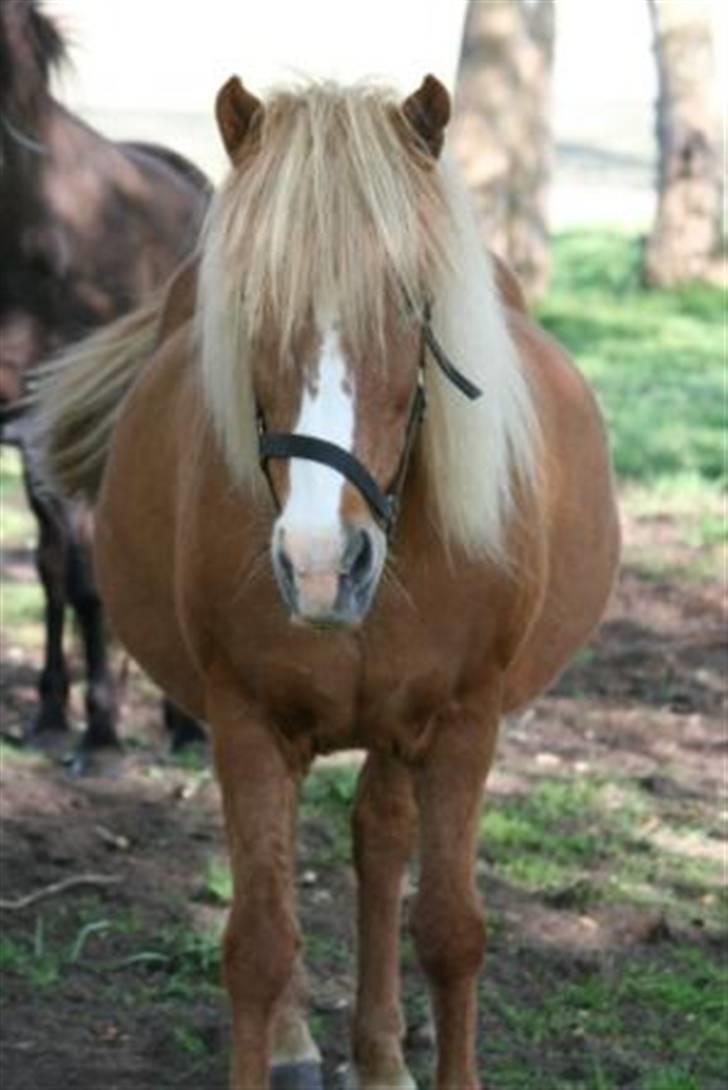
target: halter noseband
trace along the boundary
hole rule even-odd
[[[417,383],[411,402],[403,450],[397,471],[387,493],[383,492],[371,474],[359,460],[343,448],[317,437],[292,433],[267,432],[262,414],[259,412],[259,458],[276,508],[280,511],[280,504],[274,488],[268,464],[271,459],[300,458],[328,466],[343,475],[363,496],[388,538],[392,539],[399,514],[400,499],[416,438],[426,413],[426,397],[424,374],[428,350],[446,377],[470,400],[477,400],[483,391],[470,381],[451,361],[436,338],[431,325],[431,307],[428,302],[424,308],[421,326],[419,363]]]

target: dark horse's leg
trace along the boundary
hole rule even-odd
[[[68,730],[66,710],[69,687],[68,673],[63,652],[63,633],[66,598],[66,557],[68,538],[68,527],[62,502],[51,493],[34,466],[27,449],[23,446],[21,450],[24,482],[28,503],[38,522],[38,540],[35,557],[37,571],[45,596],[45,642],[44,663],[38,683],[39,706],[31,725],[31,733],[38,733],[50,730]]]
[[[67,593],[77,618],[84,650],[87,680],[86,706],[87,726],[80,744],[84,750],[119,746],[116,724],[117,715],[114,688],[109,665],[103,606],[95,582],[91,555],[92,529],[90,512],[79,505],[73,504],[68,521],[69,535],[67,554]]]
[[[166,697],[163,702],[163,713],[165,726],[170,736],[171,747],[173,752],[179,752],[191,745],[197,743],[204,743],[208,740],[206,733],[196,720],[189,716],[170,701]]]

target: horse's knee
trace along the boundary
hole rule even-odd
[[[411,927],[419,959],[426,973],[434,982],[443,984],[459,978],[473,976],[478,972],[485,952],[486,932],[484,913],[476,902],[456,902],[454,898],[430,899],[419,895],[411,920]]]
[[[367,856],[373,855],[377,857],[383,856],[406,860],[411,852],[413,836],[413,821],[409,809],[404,805],[391,804],[383,811],[368,800],[364,799],[356,806],[352,820],[352,827],[355,862],[359,866],[365,865]]]
[[[249,890],[244,897],[236,898],[232,906],[223,940],[223,980],[232,1000],[243,1002],[248,998],[267,1007],[274,1005],[291,979],[300,943],[299,932],[292,914],[283,904],[275,904],[262,888],[257,891]]]

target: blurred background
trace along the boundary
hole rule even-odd
[[[429,70],[455,90],[468,0],[371,0],[367,3],[309,0],[304,4],[275,0],[259,6],[232,0],[207,0],[201,20],[198,5],[175,4],[170,0],[130,0],[111,6],[92,0],[48,0],[47,9],[55,15],[71,43],[72,66],[59,82],[59,92],[68,104],[112,136],[159,139],[169,142],[217,177],[225,165],[210,113],[214,94],[225,76],[236,71],[255,92],[302,73],[348,80],[378,75],[408,93]],[[647,0],[613,0],[609,3],[558,0],[549,96],[551,130],[556,144],[557,166],[549,199],[552,222],[557,228],[575,222],[625,223],[646,228],[654,206],[652,179],[656,155],[654,117],[657,76]],[[728,12],[718,1],[708,11],[715,51],[714,106],[725,100],[728,47]],[[474,0],[473,9],[495,6]]]

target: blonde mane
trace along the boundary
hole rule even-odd
[[[433,330],[447,352],[466,375],[485,390],[477,403],[467,402],[432,365],[427,371],[430,412],[421,436],[435,514],[446,541],[502,561],[516,482],[535,485],[538,430],[527,384],[495,289],[490,261],[481,244],[466,196],[449,165],[437,165],[417,147],[393,96],[378,88],[313,84],[302,91],[276,93],[266,104],[261,128],[250,151],[228,175],[213,200],[203,233],[196,319],[203,391],[231,473],[237,481],[253,489],[260,483],[251,347],[265,323],[276,330],[278,359],[284,367],[297,332],[323,307],[334,307],[347,340],[362,346],[372,337],[383,340],[386,305],[399,296],[420,311],[426,298],[434,300]]]

